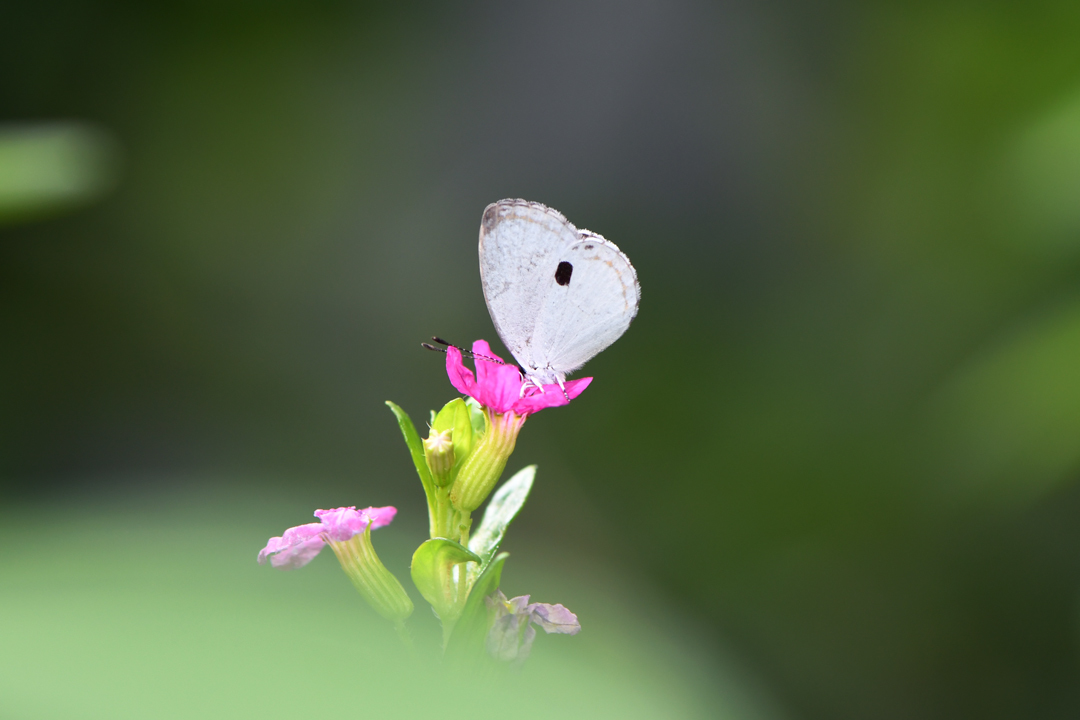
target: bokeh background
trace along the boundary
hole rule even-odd
[[[18,0],[0,5],[0,532],[0,716],[11,718],[291,717],[301,714],[465,717],[1075,718],[1080,708],[1080,3],[1049,1],[824,2],[663,0],[431,3]],[[628,334],[585,368],[597,380],[577,402],[530,418],[508,469],[539,463],[536,492],[509,536],[505,590],[577,609],[586,630],[575,639],[541,637],[523,673],[494,687],[448,688],[409,667],[328,557],[290,575],[254,565],[259,546],[318,507],[396,504],[400,516],[375,542],[399,577],[425,530],[423,497],[385,400],[396,400],[419,420],[453,396],[439,357],[418,347],[427,336],[496,340],[480,291],[475,241],[483,206],[505,196],[540,200],[619,244],[635,262],[643,288],[641,312]]]

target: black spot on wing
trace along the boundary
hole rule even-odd
[[[570,282],[573,270],[573,266],[568,262],[564,261],[559,263],[555,275],[556,282],[561,286],[568,286]]]

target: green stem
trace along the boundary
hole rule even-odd
[[[450,500],[450,487],[436,487],[434,492],[435,504],[430,511],[432,515],[430,525],[432,538],[440,537],[454,540],[454,518],[455,512]]]

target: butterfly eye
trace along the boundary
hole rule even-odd
[[[559,263],[559,264],[555,273],[555,281],[561,286],[568,286],[570,282],[573,270],[573,266],[569,262],[563,261]]]

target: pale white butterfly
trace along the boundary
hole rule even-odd
[[[640,290],[635,270],[626,255],[613,243],[587,230],[578,230],[562,214],[539,203],[507,198],[488,206],[484,211],[479,238],[480,271],[485,299],[496,330],[526,375],[527,381],[538,386],[555,383],[563,386],[566,377],[613,343],[626,331],[638,310]]]

